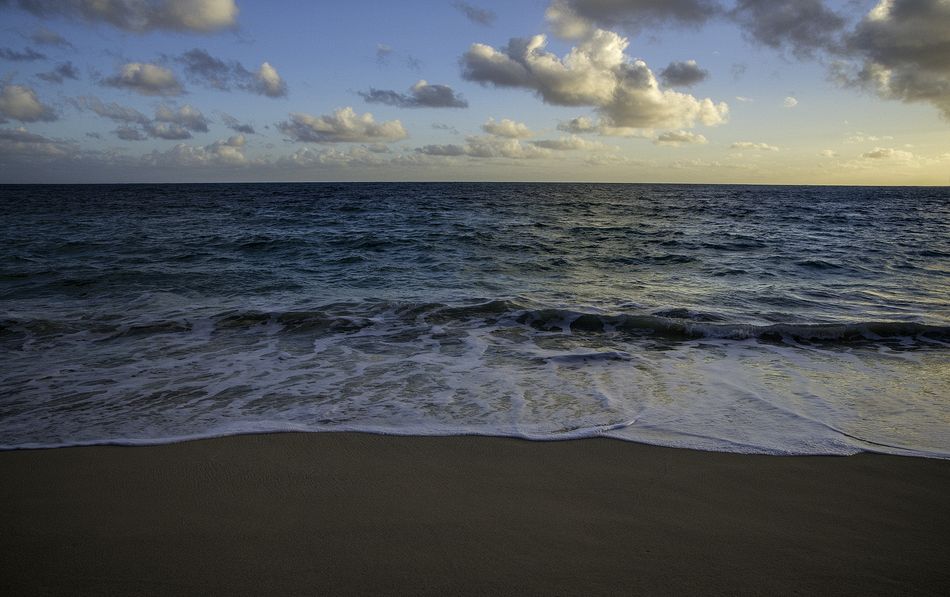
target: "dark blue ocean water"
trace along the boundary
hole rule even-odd
[[[8,447],[94,443],[145,443],[250,431],[353,429],[406,434],[476,433],[550,439],[602,435],[666,445],[745,452],[843,454],[866,450],[946,457],[950,455],[950,189],[559,184],[228,184],[224,185],[0,186],[0,445]]]

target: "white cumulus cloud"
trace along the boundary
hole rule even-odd
[[[294,141],[322,143],[349,142],[388,142],[401,140],[408,136],[403,126],[399,120],[376,122],[371,113],[358,114],[350,107],[344,107],[328,115],[314,116],[303,113],[292,113],[289,120],[278,124],[278,129]]]

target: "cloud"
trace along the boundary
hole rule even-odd
[[[169,96],[180,95],[184,90],[172,71],[164,67],[152,64],[135,62],[123,65],[118,74],[102,81],[103,85],[129,90],[143,95],[156,96],[154,95]]]
[[[12,129],[0,128],[0,163],[13,159],[31,161],[36,159],[65,157],[75,150],[75,146],[70,143],[45,137],[28,131],[22,127]]]
[[[0,90],[0,118],[9,118],[23,122],[52,121],[57,119],[54,110],[40,101],[32,88],[13,84],[4,84]]]
[[[119,139],[126,141],[140,141],[148,139],[148,135],[139,129],[126,126],[121,126],[114,131],[114,132]]]
[[[142,33],[155,30],[166,30],[205,33],[236,26],[238,10],[234,0],[5,0],[0,2],[0,8],[14,6],[40,17],[62,16],[66,18],[94,23],[104,23],[124,30]]]
[[[779,147],[767,144],[768,143],[759,143],[747,141],[739,141],[731,144],[730,149],[766,151],[773,152],[779,152]]]
[[[739,0],[729,14],[741,27],[751,41],[776,49],[788,49],[800,58],[811,57],[817,49],[832,50],[838,46],[840,32],[847,23],[843,17],[826,7],[823,0],[800,0],[780,2],[773,0]]]
[[[861,158],[877,160],[891,160],[908,162],[913,160],[915,156],[913,153],[898,149],[877,147],[872,150],[862,154]]]
[[[839,156],[837,152],[831,149],[825,149],[819,152],[819,157],[830,158],[835,158]]]
[[[688,87],[699,83],[705,80],[709,77],[709,72],[699,67],[695,60],[690,60],[683,62],[672,62],[664,69],[660,73],[660,77],[667,86],[676,87]]]
[[[157,107],[155,119],[158,122],[162,122],[177,125],[188,130],[198,132],[208,132],[208,126],[209,122],[205,116],[197,109],[189,105],[185,105],[176,109],[163,104]]]
[[[535,159],[550,156],[552,150],[532,144],[523,144],[518,139],[490,136],[469,136],[464,145],[451,144],[447,145],[427,145],[416,149],[417,153],[433,156],[455,157],[464,156],[480,158]]]
[[[376,103],[396,106],[404,108],[468,108],[468,102],[454,92],[451,87],[437,84],[429,84],[424,80],[420,80],[410,88],[409,93],[405,94],[390,90],[383,90],[372,88],[366,92],[359,92],[360,96],[368,103]]]
[[[31,33],[30,38],[35,44],[57,47],[70,48],[74,46],[59,34],[47,29],[41,27],[32,34]]]
[[[274,67],[267,62],[263,62],[256,73],[254,73],[254,83],[247,88],[259,94],[269,97],[283,97],[287,95],[287,86]]]
[[[735,100],[745,103],[750,103],[756,101],[752,98],[743,96],[735,96]]]
[[[847,40],[847,51],[859,57],[861,64],[850,72],[839,64],[833,75],[841,82],[870,89],[884,98],[910,102],[928,102],[935,106],[945,118],[950,119],[950,3],[946,0],[881,0],[862,20]]]
[[[61,83],[66,79],[70,79],[79,80],[79,70],[69,61],[58,64],[53,70],[46,72],[36,74],[38,78],[51,83]]]
[[[797,99],[793,97],[789,96],[784,98],[783,103],[783,108],[792,108],[796,107],[799,103]]]
[[[613,32],[598,29],[588,33],[563,59],[545,50],[547,40],[544,35],[511,39],[506,47],[499,49],[480,43],[473,44],[461,59],[462,77],[468,80],[497,87],[519,87],[533,90],[545,103],[563,106],[594,106],[608,127],[639,127],[690,128],[698,122],[710,126],[724,123],[728,113],[728,105],[661,88],[654,74],[642,60],[631,60],[625,53],[629,41]]]
[[[654,140],[654,144],[669,146],[677,146],[689,144],[706,144],[708,141],[705,136],[688,131],[680,130],[678,131],[671,131],[665,132],[657,136]]]
[[[205,49],[193,48],[174,59],[183,65],[185,73],[190,81],[211,88],[227,92],[235,88],[270,97],[285,97],[288,92],[287,86],[274,67],[268,62],[263,62],[257,71],[253,72],[237,61],[227,62],[211,55]]]
[[[333,114],[318,116],[301,113],[291,113],[289,121],[279,122],[278,129],[294,141],[320,143],[353,142],[389,142],[401,140],[408,136],[400,121],[396,120],[377,123],[369,112],[359,116],[350,106],[336,110]]]
[[[474,23],[486,26],[491,26],[498,16],[493,11],[476,7],[465,2],[456,2],[452,5]]]
[[[161,152],[155,150],[143,157],[143,162],[147,165],[161,167],[182,167],[189,168],[211,166],[225,166],[238,167],[247,165],[249,162],[244,153],[246,138],[242,135],[236,135],[224,140],[220,140],[206,146],[193,146],[185,144],[178,144],[168,150]]]
[[[145,126],[145,130],[150,137],[167,140],[183,140],[192,138],[191,132],[185,127],[177,123],[164,122],[158,121],[153,121]]]
[[[658,25],[677,25],[696,26],[701,25],[722,11],[716,0],[555,0],[548,10],[548,16],[555,19],[565,37],[570,38],[584,30],[583,22],[590,23],[589,29],[595,24],[605,28],[622,27],[631,31],[638,31],[645,27],[654,27]]]
[[[0,59],[19,62],[43,60],[48,57],[44,54],[40,53],[27,46],[24,51],[20,52],[7,47],[0,48]]]
[[[107,104],[103,103],[100,99],[93,96],[81,96],[71,101],[78,109],[89,110],[102,117],[121,123],[132,123],[142,125],[148,124],[150,120],[146,115],[132,108],[122,106],[114,102]]]
[[[581,116],[568,121],[560,122],[557,126],[558,130],[575,134],[597,134],[605,136],[628,137],[642,137],[647,138],[652,136],[652,132],[648,129],[633,127],[620,127],[612,126],[600,120],[595,121],[587,117]]]
[[[602,143],[594,141],[589,141],[577,136],[573,135],[568,137],[563,137],[556,139],[531,141],[530,143],[537,147],[554,151],[591,151],[605,149],[607,146]]]
[[[484,131],[491,135],[510,138],[524,138],[533,136],[533,134],[525,124],[508,119],[503,119],[500,121],[495,121],[492,117],[481,126]]]
[[[387,64],[390,56],[393,52],[393,48],[385,44],[378,43],[376,47],[376,58],[377,64],[382,65]]]
[[[845,140],[846,143],[855,143],[876,142],[893,140],[893,136],[885,135],[870,135],[860,132],[858,132],[848,136]]]
[[[250,124],[241,123],[237,118],[225,113],[221,113],[221,120],[227,127],[236,132],[244,134],[255,134],[255,129]]]

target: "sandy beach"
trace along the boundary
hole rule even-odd
[[[0,593],[30,595],[490,594],[588,595],[597,594],[948,594],[950,586],[950,462],[867,454],[850,457],[774,457],[695,452],[600,439],[546,443],[483,437],[401,437],[328,433],[249,435],[148,447],[89,447],[0,453]]]

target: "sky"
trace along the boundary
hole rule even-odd
[[[470,0],[336,1],[166,0],[0,0],[0,182],[424,181],[428,180],[921,185],[950,185],[950,0]]]

